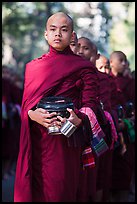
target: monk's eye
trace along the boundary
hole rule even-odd
[[[55,28],[50,28],[50,31],[55,31]]]
[[[85,50],[89,50],[89,48],[88,47],[84,47]]]
[[[62,29],[63,32],[67,32],[68,30],[65,28]]]
[[[72,46],[76,46],[77,45],[73,43],[69,44]]]
[[[109,69],[109,65],[105,65],[104,67],[105,69]]]

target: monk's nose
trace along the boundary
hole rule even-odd
[[[83,49],[81,48],[79,48],[78,52],[79,54],[83,54]]]
[[[122,63],[123,67],[124,66],[126,65],[126,61],[123,60]]]
[[[55,34],[55,36],[61,37],[61,31],[59,30],[57,30]]]

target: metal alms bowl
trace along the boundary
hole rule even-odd
[[[74,109],[74,105],[71,99],[69,98],[68,98],[61,96],[57,96],[45,97],[45,96],[38,102],[37,107],[38,108],[42,108],[48,111],[49,113],[56,112],[57,114],[58,115],[62,117],[69,118],[70,114],[67,110],[67,108]],[[54,126],[49,127],[48,129],[48,133],[51,134],[63,134],[60,131],[60,129],[54,125]]]

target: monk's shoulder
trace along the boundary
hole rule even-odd
[[[110,81],[108,74],[105,73],[98,70],[97,71],[97,72],[100,78],[105,79]]]
[[[79,62],[79,64],[81,64],[88,67],[92,67],[95,68],[95,66],[91,63],[93,62],[88,61],[90,60],[85,59],[82,57],[76,54],[74,54],[73,57],[73,59]]]
[[[37,58],[35,58],[28,62],[26,65],[29,66],[35,63],[39,62],[44,59],[48,56],[48,53],[44,54]]]

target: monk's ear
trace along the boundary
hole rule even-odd
[[[109,62],[110,63],[110,67],[112,67],[112,63],[113,65],[111,58]]]
[[[44,36],[46,40],[48,40],[47,33],[47,31],[45,29]]]
[[[100,54],[98,52],[96,60],[98,60],[100,56]]]
[[[76,32],[74,30],[71,35],[71,40],[74,40],[76,36]]]

